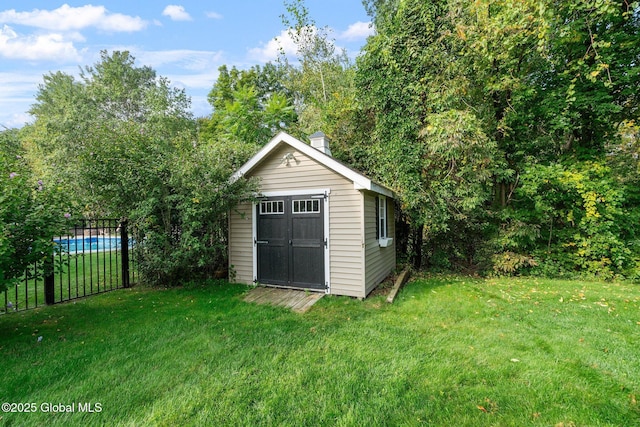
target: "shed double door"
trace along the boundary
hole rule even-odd
[[[324,263],[325,240],[324,235],[324,195],[306,195],[302,196],[272,197],[261,200],[256,207],[256,218],[257,281],[262,284],[299,288],[325,290]]]

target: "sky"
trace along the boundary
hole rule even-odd
[[[212,113],[206,98],[218,75],[218,68],[224,64],[244,69],[276,60],[279,42],[290,54],[294,51],[281,19],[286,10],[283,0],[179,0],[157,1],[122,0],[98,0],[94,2],[38,0],[1,0],[0,5],[0,129],[19,127],[34,120],[28,113],[45,74],[61,71],[77,77],[81,68],[96,64],[100,59],[100,51],[129,51],[136,59],[135,66],[150,66],[161,76],[168,78],[174,87],[183,88],[191,99],[193,114],[198,118]],[[328,27],[337,47],[345,49],[351,58],[355,58],[373,30],[361,0],[305,0],[310,16],[319,27]]]

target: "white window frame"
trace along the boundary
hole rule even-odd
[[[283,215],[284,213],[284,200],[268,200],[266,201],[260,201],[259,203],[260,209],[260,214],[263,215]],[[268,203],[272,207],[271,212],[267,212],[265,208],[264,212],[262,208],[267,206]],[[282,207],[282,212],[278,209],[281,205]],[[276,210],[274,210],[274,205],[276,208]]]
[[[385,196],[379,195],[378,198],[378,215],[379,239],[381,240],[387,238],[387,211],[386,207],[387,205]]]
[[[394,239],[391,237],[389,237],[389,231],[387,203],[387,198],[382,195],[378,195],[378,205],[376,206],[377,212],[378,222],[377,226],[378,232],[378,243],[381,248],[391,247]]]
[[[296,199],[292,200],[292,214],[311,214],[320,212],[320,203],[319,199],[313,199],[307,198],[309,199]],[[306,210],[307,202],[311,202],[312,210]],[[300,210],[301,203],[304,203],[305,210]],[[298,210],[295,209],[296,203],[298,204]],[[318,209],[314,209],[314,203],[316,208]]]

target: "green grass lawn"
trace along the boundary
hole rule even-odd
[[[123,287],[121,267],[122,253],[114,251],[95,252],[76,255],[63,255],[56,258],[56,262],[62,266],[54,275],[54,297],[56,302],[68,300]],[[8,290],[6,298],[7,302],[11,302],[12,306],[22,309],[45,305],[44,279],[40,277],[27,281],[23,279],[16,285]],[[0,313],[4,313],[5,305],[5,294],[0,292]],[[135,282],[135,270],[132,264],[130,270],[130,283]]]
[[[273,425],[384,426],[407,425],[479,426],[638,426],[640,421],[640,286],[629,284],[523,279],[478,280],[460,277],[417,278],[406,285],[392,306],[384,302],[383,294],[361,301],[344,297],[325,297],[303,315],[279,308],[244,303],[241,299],[248,288],[241,285],[215,285],[191,289],[150,290],[137,288],[120,290],[66,304],[0,317],[0,353],[3,367],[0,394],[3,402],[36,403],[37,413],[0,413],[0,425],[30,425]],[[42,413],[42,404],[74,404],[75,413]],[[100,403],[100,413],[79,412],[79,403]]]

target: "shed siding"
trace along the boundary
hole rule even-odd
[[[261,177],[260,188],[262,192],[270,192],[326,188],[330,188],[329,212],[330,281],[332,294],[360,297],[366,296],[361,274],[363,265],[362,252],[363,238],[361,234],[362,202],[361,192],[354,189],[354,183],[287,145],[283,145],[272,153],[248,175]],[[253,249],[251,218],[251,206],[245,220],[240,220],[239,215],[232,213],[230,223],[230,263],[235,266],[236,280],[242,283],[251,283],[253,279],[252,255]],[[282,159],[286,153],[292,153],[296,160],[290,160],[288,165]]]
[[[365,250],[365,281],[366,295],[370,292],[388,275],[392,272],[396,265],[395,248],[396,241],[395,236],[395,218],[394,205],[392,199],[387,199],[388,204],[387,207],[388,237],[395,238],[391,246],[385,248],[381,248],[376,237],[376,195],[367,192],[364,197],[365,239],[366,237]]]
[[[253,254],[252,203],[240,203],[236,208],[231,210],[229,218],[229,265],[230,279],[238,283],[252,284],[254,279],[253,274]]]

